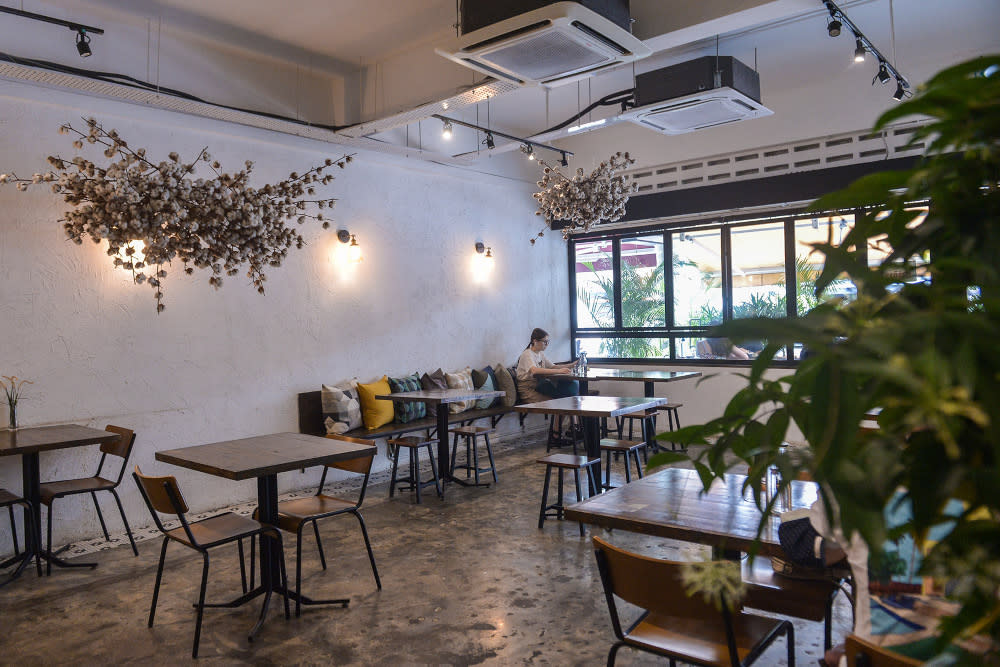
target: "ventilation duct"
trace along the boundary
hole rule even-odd
[[[591,2],[587,4],[615,7],[617,12],[604,12],[617,18],[619,23],[576,2],[528,2],[512,3],[515,8],[543,5],[466,33],[449,44],[437,49],[437,53],[458,63],[501,79],[523,85],[540,85],[552,87],[578,80],[604,70],[648,56],[652,51],[628,31],[628,2],[623,0],[615,2]],[[473,27],[498,16],[501,9],[487,9],[484,0],[467,0],[463,5],[463,27]],[[511,5],[492,2],[497,5]]]
[[[773,114],[760,103],[760,86],[758,73],[732,57],[708,56],[638,75],[636,79],[636,106],[620,117],[665,134],[679,134]]]

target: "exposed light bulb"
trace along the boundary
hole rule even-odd
[[[445,120],[443,127],[442,133],[442,137],[447,140],[451,139],[453,135],[453,131],[451,123]]]

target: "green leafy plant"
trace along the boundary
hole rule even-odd
[[[712,333],[736,341],[756,339],[769,341],[751,367],[746,386],[734,395],[720,418],[670,434],[669,440],[707,446],[692,458],[706,488],[738,458],[749,466],[747,485],[768,517],[775,508],[760,497],[761,481],[771,465],[777,466],[787,481],[806,471],[817,482],[831,522],[877,548],[890,536],[883,511],[899,488],[913,511],[906,529],[920,548],[928,549],[921,571],[947,580],[961,611],[941,622],[941,647],[961,635],[980,633],[1000,638],[1000,335],[1000,54],[953,66],[932,77],[916,96],[882,115],[874,130],[916,113],[932,119],[912,132],[911,144],[925,143],[926,153],[914,168],[868,175],[844,190],[819,199],[812,208],[819,211],[866,207],[842,242],[813,244],[826,258],[815,287],[817,295],[845,274],[859,289],[855,301],[821,303],[802,317],[776,319],[758,318],[727,323]],[[766,375],[780,348],[797,342],[812,352],[789,376]],[[874,268],[855,250],[874,245],[890,250],[885,262]],[[794,425],[808,444],[806,453],[792,453],[782,446]],[[881,407],[876,430],[859,429],[868,411]],[[950,525],[951,530],[931,547],[926,539],[930,529]],[[963,509],[956,517],[945,511],[951,499],[961,500]],[[914,202],[927,202],[928,214],[920,225]],[[662,453],[650,465],[676,460],[678,456]]]

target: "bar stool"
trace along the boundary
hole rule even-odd
[[[547,517],[555,518],[560,520],[564,518],[563,490],[564,486],[563,475],[564,470],[573,470],[577,498],[578,502],[583,500],[580,485],[580,470],[586,470],[590,495],[595,495],[597,486],[592,467],[600,462],[600,458],[590,459],[586,456],[565,454],[551,454],[536,461],[546,465],[546,471],[538,523],[539,530],[543,527],[544,521]],[[558,469],[558,492],[557,501],[550,505],[547,501],[551,473],[553,468]],[[580,536],[584,535],[583,523],[579,523]]]
[[[449,431],[454,434],[451,458],[450,472],[453,479],[456,468],[466,470],[466,477],[470,477],[470,473],[474,473],[476,486],[489,486],[480,482],[480,473],[491,472],[495,484],[498,480],[493,454],[488,435],[492,428],[483,426],[466,425],[454,428]],[[484,441],[489,461],[489,467],[479,467],[477,436],[482,436]],[[464,437],[465,444],[466,461],[464,465],[457,465],[456,458],[459,437]]]
[[[395,447],[389,493],[391,499],[394,495],[397,484],[407,482],[407,486],[400,486],[401,490],[415,491],[417,505],[421,503],[421,488],[433,484],[439,497],[443,499],[443,495],[439,480],[434,458],[432,446],[437,444],[437,439],[425,439],[418,436],[406,436],[387,440],[387,444]],[[419,475],[419,449],[426,447],[430,460],[433,479],[421,482]],[[404,447],[409,451],[409,477],[397,479],[397,474],[399,454]]]
[[[624,472],[626,483],[631,483],[630,464],[630,455],[634,460],[635,467],[639,478],[643,478],[642,466],[639,460],[639,450],[645,450],[646,445],[644,441],[623,440],[608,438],[600,439],[600,450],[606,456],[605,467],[605,481],[603,487],[607,489],[615,488],[610,484],[610,472],[613,453],[616,459],[619,454],[624,454],[625,460]]]
[[[681,426],[679,420],[679,415],[678,408],[683,407],[683,403],[668,403],[655,408],[659,411],[666,412],[668,420],[668,430],[671,431],[679,430]],[[677,447],[676,443],[671,440],[671,451],[676,451]],[[682,446],[681,450],[687,449]]]

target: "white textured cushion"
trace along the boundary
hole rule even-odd
[[[331,386],[323,384],[321,392],[325,428],[328,435],[343,433],[362,426],[362,416],[357,389],[357,377]]]
[[[465,369],[454,372],[445,374],[446,381],[449,389],[463,389],[474,390],[474,386],[471,367],[466,367]],[[468,401],[461,401],[448,404],[449,411],[452,413],[459,413],[470,409],[476,404],[473,399]]]

